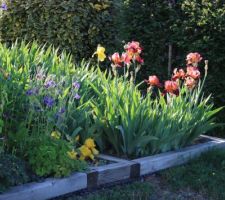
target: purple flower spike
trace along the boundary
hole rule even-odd
[[[53,106],[55,102],[53,98],[49,96],[45,96],[44,99],[44,104],[48,107],[52,107]]]
[[[55,81],[51,80],[49,80],[43,85],[47,88],[51,88],[56,86],[56,85]]]
[[[82,97],[78,94],[75,94],[74,97],[74,98],[78,100]]]
[[[33,91],[34,90],[30,89],[26,91],[26,95],[29,96],[33,95]]]
[[[8,9],[7,4],[3,2],[1,6],[1,9],[5,11]]]
[[[36,88],[32,89],[30,89],[26,91],[26,95],[29,96],[35,95],[38,94],[39,90]]]
[[[57,113],[61,114],[65,113],[66,109],[65,111],[65,108],[60,108],[59,112]]]
[[[72,84],[75,89],[79,89],[80,87],[80,83],[76,81],[74,82],[72,83],[74,84]]]

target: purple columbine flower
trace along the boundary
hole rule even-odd
[[[29,96],[35,95],[38,94],[39,90],[36,88],[32,88],[34,89],[30,89],[26,91],[26,95]]]
[[[52,107],[54,105],[55,101],[51,96],[45,96],[44,99],[44,104],[48,107]]]
[[[64,108],[60,108],[58,112],[60,114],[61,114],[65,113],[66,109],[63,107]]]
[[[72,84],[75,89],[79,89],[80,87],[80,83],[76,81],[72,83]]]
[[[80,95],[76,93],[74,96],[75,99],[79,100],[81,97]]]
[[[56,86],[56,85],[55,81],[51,80],[49,80],[43,85],[47,88],[51,88]]]
[[[58,119],[60,118],[63,113],[65,113],[66,109],[63,107],[64,108],[60,108],[58,112],[55,114],[55,118]]]
[[[8,9],[7,4],[3,2],[1,5],[1,9],[3,10],[7,10]]]

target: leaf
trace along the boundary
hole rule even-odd
[[[79,133],[79,132],[83,130],[83,128],[81,127],[77,127],[73,132],[71,136],[74,137],[76,137]]]

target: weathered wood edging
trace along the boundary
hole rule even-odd
[[[182,149],[177,151],[173,151],[152,156],[145,157],[132,160],[127,160],[114,157],[106,155],[100,155],[99,158],[115,162],[113,163],[102,166],[89,168],[91,169],[84,173],[76,173],[68,177],[59,179],[47,179],[43,182],[34,183],[30,183],[19,186],[13,187],[7,192],[0,195],[0,200],[44,200],[53,198],[70,193],[78,191],[85,189],[91,189],[96,188],[102,185],[110,183],[115,183],[119,181],[137,178],[141,176],[149,174],[171,167],[186,163],[189,160],[198,156],[202,153],[210,150],[216,148],[225,148],[225,140],[218,138],[206,136],[200,136],[209,140],[204,143],[198,144],[188,147]]]

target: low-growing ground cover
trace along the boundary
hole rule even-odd
[[[137,200],[135,199],[146,200],[214,200],[221,200],[225,199],[225,193],[224,189],[225,175],[224,169],[225,157],[225,151],[218,150],[207,153],[203,155],[199,158],[192,161],[188,164],[170,169],[164,171],[147,177],[144,177],[142,181],[132,183],[125,185],[116,186],[111,188],[105,188],[95,192],[81,195],[76,194],[63,198],[59,198],[56,200],[118,200],[124,198],[131,200]]]

